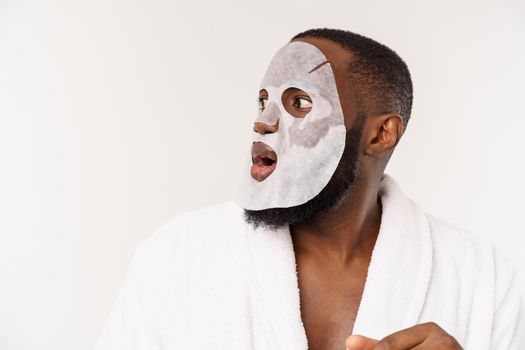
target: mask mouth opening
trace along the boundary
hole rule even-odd
[[[262,142],[254,142],[252,146],[252,164],[250,173],[253,179],[257,181],[264,181],[275,170],[277,163],[278,158],[275,152],[271,147],[266,144]]]

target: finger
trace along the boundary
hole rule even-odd
[[[377,340],[369,338],[364,336],[356,335],[351,335],[346,339],[345,343],[347,350],[372,350],[374,347],[378,342]]]
[[[410,349],[424,342],[427,337],[433,329],[433,324],[427,323],[423,324],[419,324],[415,326],[393,333],[379,341],[374,349],[380,349],[385,348],[394,350]]]

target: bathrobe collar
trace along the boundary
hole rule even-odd
[[[380,228],[377,240],[374,247],[363,293],[352,333],[379,339],[395,331],[416,324],[422,311],[430,278],[432,263],[432,245],[429,226],[426,215],[422,209],[403,194],[399,186],[390,175],[385,174],[380,183],[379,193],[381,197],[382,213]],[[274,349],[299,350],[307,350],[307,340],[300,312],[300,301],[295,257],[289,226],[276,230],[259,229],[254,230],[246,224],[249,235],[251,254],[253,261],[253,280],[255,297],[263,315],[268,321],[263,325],[270,333],[275,335]]]

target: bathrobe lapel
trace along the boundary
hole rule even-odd
[[[372,255],[364,290],[352,334],[360,334],[375,338],[381,338],[395,331],[417,323],[424,304],[432,267],[432,248],[429,227],[425,214],[420,207],[404,196],[397,184],[390,176],[385,174],[380,189],[383,209],[380,230]],[[300,303],[295,256],[289,228],[285,227],[278,230],[254,229],[245,228],[250,231],[249,238],[254,275],[251,279],[257,306],[266,320],[263,325],[266,334],[271,335],[273,339],[266,339],[272,349],[301,350],[307,349],[307,340],[300,312]]]
[[[383,209],[379,234],[373,251],[363,294],[352,333],[365,335],[372,338],[379,339],[398,330],[417,324],[423,308],[431,276],[432,262],[432,245],[429,225],[426,215],[422,209],[403,194],[397,183],[389,175],[385,175],[381,183],[380,193],[382,200]]]
[[[275,231],[263,229],[252,230],[250,242],[251,255],[253,259],[255,274],[253,281],[255,303],[263,316],[264,333],[272,336],[272,339],[267,339],[269,348],[287,350],[307,350],[307,339],[300,312],[300,304],[295,255],[289,229],[286,227]]]

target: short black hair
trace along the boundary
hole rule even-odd
[[[294,36],[291,40],[307,37],[313,37],[327,39],[339,44],[352,53],[353,57],[349,63],[348,68],[349,78],[356,91],[359,113],[367,115],[371,113],[396,113],[402,117],[405,128],[410,118],[413,96],[413,88],[410,73],[406,64],[401,57],[388,47],[369,38],[352,32],[338,29],[319,28],[307,30]]]

